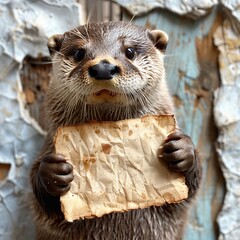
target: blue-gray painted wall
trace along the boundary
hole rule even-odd
[[[222,206],[224,197],[225,189],[224,182],[217,157],[215,146],[217,138],[217,130],[214,123],[213,114],[213,97],[214,91],[220,84],[220,79],[218,71],[218,60],[217,56],[218,52],[217,48],[213,45],[213,34],[217,27],[222,24],[222,13],[216,6],[215,9],[208,15],[196,20],[185,18],[165,10],[160,9],[154,10],[142,16],[133,18],[133,22],[139,25],[146,26],[151,28],[164,30],[169,36],[169,41],[165,57],[165,63],[167,75],[167,81],[176,104],[176,113],[179,126],[188,134],[191,136],[200,154],[203,170],[203,174],[202,185],[196,201],[190,212],[190,218],[188,222],[184,240],[214,240],[218,238],[218,232],[216,218]],[[132,17],[126,14],[125,19],[129,21]]]

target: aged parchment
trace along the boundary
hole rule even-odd
[[[61,197],[61,207],[67,221],[71,221],[81,218],[86,218],[99,217],[112,212],[121,212],[133,209],[149,207],[153,205],[160,206],[166,203],[173,203],[187,198],[188,190],[183,176],[168,169],[166,165],[157,158],[159,148],[167,135],[175,130],[175,120],[173,116],[169,115],[162,116],[147,116],[140,119],[133,119],[116,122],[86,123],[78,126],[59,128],[55,138],[55,143],[56,153],[63,154],[74,167],[74,180],[71,184],[71,188],[69,192]]]

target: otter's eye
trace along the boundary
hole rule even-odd
[[[83,59],[85,55],[85,49],[81,48],[77,50],[74,54],[74,59],[75,61],[79,61],[83,60]]]
[[[134,48],[130,47],[128,47],[125,51],[125,56],[129,59],[133,59],[135,57],[135,53],[136,53]]]

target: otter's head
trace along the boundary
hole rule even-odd
[[[71,114],[80,120],[69,121],[72,124],[87,120],[116,120],[150,113],[157,114],[154,110],[154,101],[158,101],[161,96],[161,91],[166,91],[163,61],[163,54],[166,48],[168,40],[168,36],[163,31],[157,30],[150,30],[124,22],[109,22],[107,23],[93,23],[76,28],[61,35],[55,35],[49,39],[48,45],[53,61],[53,79],[50,85],[49,95],[50,101],[50,111],[54,111],[55,117],[69,118]],[[112,117],[106,118],[101,115],[110,115],[111,111]],[[89,115],[84,117],[84,112]],[[114,118],[113,115],[120,115]],[[124,111],[125,116],[122,116]]]

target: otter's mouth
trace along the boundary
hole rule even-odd
[[[88,104],[92,104],[96,105],[101,104],[109,104],[126,105],[127,102],[128,104],[128,101],[124,95],[118,92],[115,92],[107,89],[104,89],[97,91],[87,96],[86,101]]]
[[[95,96],[105,96],[103,95],[108,96],[109,96],[113,97],[117,95],[117,93],[115,92],[110,91],[106,89],[105,89],[98,91],[93,94]]]

